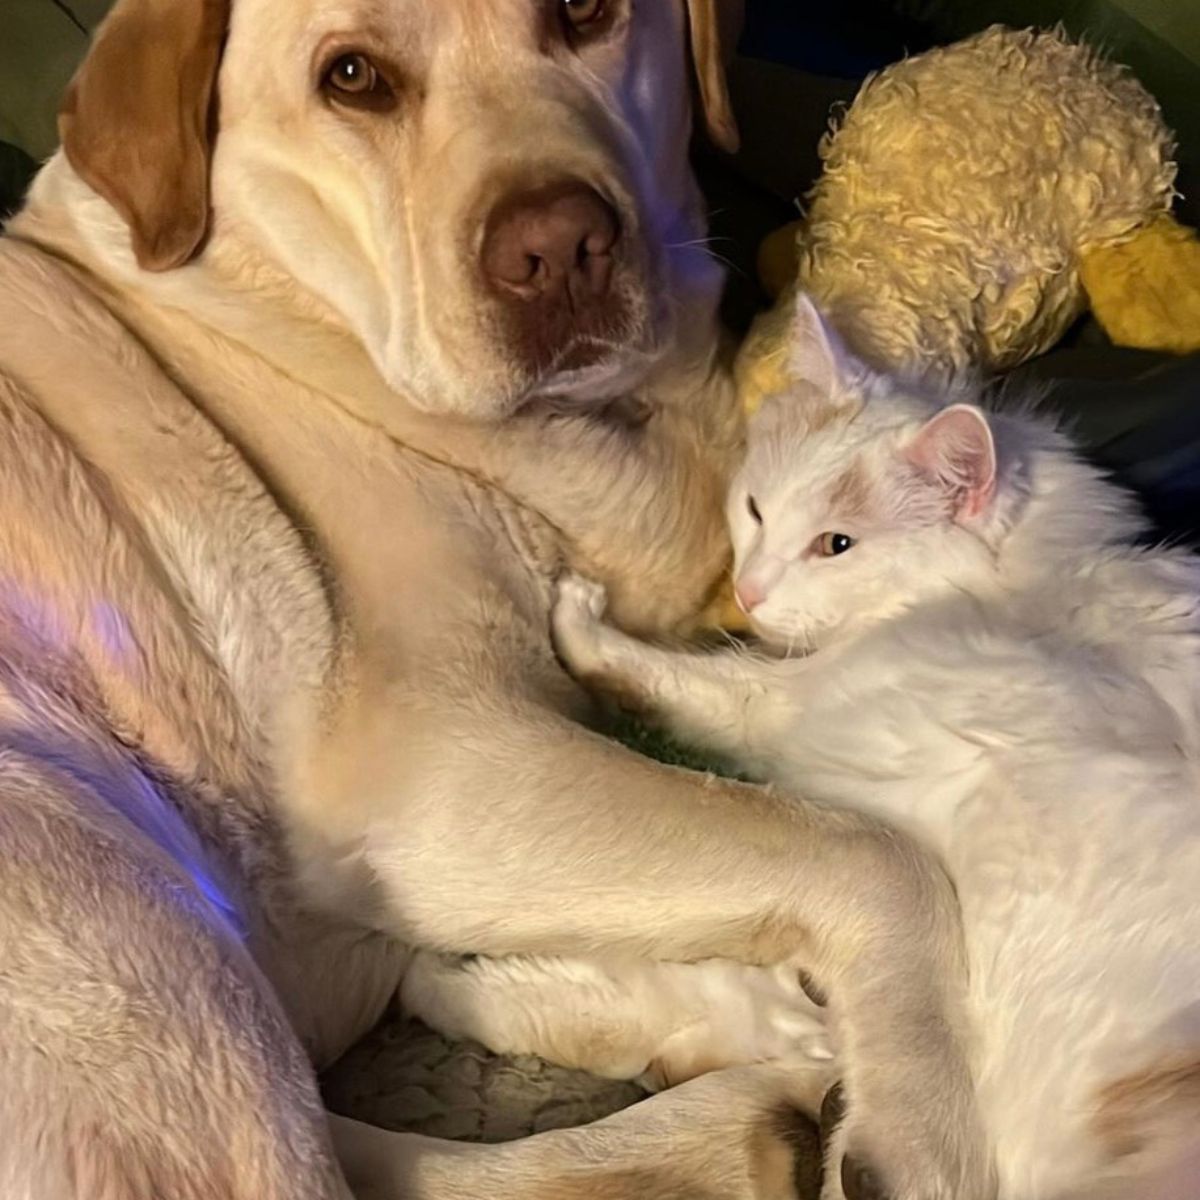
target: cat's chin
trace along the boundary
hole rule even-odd
[[[751,620],[755,649],[766,656],[779,658],[808,656],[819,648],[819,641],[810,634],[792,631],[780,632]]]

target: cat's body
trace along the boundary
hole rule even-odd
[[[1200,793],[1196,773],[1195,682],[1200,681],[1195,604],[1200,578],[1195,563],[1127,557],[1105,563],[1085,582],[1065,563],[1063,586],[1014,599],[965,593],[925,605],[839,647],[767,667],[744,713],[748,767],[793,791],[874,812],[937,845],[959,890],[970,961],[978,1098],[996,1157],[1004,1197],[1053,1197],[1092,1173],[1145,1114],[1139,1099],[1116,1120],[1104,1117],[1104,1094],[1117,1080],[1189,1064],[1200,1116],[1200,1005],[1200,939]],[[1077,594],[1112,586],[1112,605],[1098,605]],[[1173,671],[1162,660],[1172,647],[1179,659]]]
[[[1002,1200],[1193,1197],[1200,1188],[1200,558],[1178,551],[1136,549],[1130,543],[1138,522],[1128,500],[1075,456],[1060,435],[1026,416],[989,416],[963,404],[942,408],[850,363],[810,311],[797,354],[808,381],[795,396],[774,401],[751,428],[748,458],[729,500],[740,596],[767,643],[812,651],[805,657],[682,654],[649,647],[598,623],[603,598],[581,580],[566,583],[555,620],[559,647],[575,670],[641,705],[678,734],[726,753],[746,769],[798,793],[882,816],[938,848],[959,891],[970,967],[967,1029],[977,1096]]]

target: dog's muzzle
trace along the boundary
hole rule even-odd
[[[589,367],[610,352],[627,321],[626,305],[616,286],[622,242],[621,220],[615,208],[597,190],[579,179],[567,179],[510,192],[496,203],[485,218],[479,265],[486,285],[499,306],[509,347],[532,378]]]

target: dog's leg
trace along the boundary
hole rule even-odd
[[[772,732],[770,696],[777,695],[796,666],[795,661],[761,659],[731,651],[708,653],[667,650],[641,641],[602,621],[606,597],[602,586],[573,575],[560,580],[552,620],[555,646],[564,662],[580,680],[688,741],[726,755],[753,758],[759,745],[769,741]]]
[[[807,1056],[828,1071],[833,1056],[820,1009],[805,995],[795,969],[758,967],[722,960],[694,964],[660,963],[638,959],[611,960],[525,957],[455,959],[422,950],[409,965],[400,994],[404,1008],[450,1036],[474,1038],[498,1053],[533,1053],[558,1063],[614,1078],[637,1078],[651,1088],[674,1085],[709,1070],[793,1056]]]
[[[642,758],[524,697],[495,692],[434,700],[354,755],[378,778],[404,780],[402,789],[355,788],[356,800],[324,793],[325,810],[344,814],[356,804],[362,864],[377,891],[364,918],[377,921],[411,944],[493,956],[622,954],[671,961],[719,958],[803,966],[826,993],[837,1025],[850,1108],[845,1135],[849,1151],[874,1162],[898,1200],[983,1196],[983,1149],[975,1123],[971,1083],[958,1033],[958,1007],[965,973],[956,899],[940,867],[914,844],[865,817],[816,806],[764,789],[672,768]],[[370,793],[379,806],[360,807]]]
[[[545,1133],[502,1145],[455,1144],[410,1134],[391,1133],[342,1118],[330,1118],[335,1147],[357,1200],[477,1200],[481,1197],[504,1197],[508,1200],[795,1200],[793,1144],[799,1111],[811,1113],[820,1100],[821,1077],[761,1065],[715,1073],[668,1091],[588,1126]]]
[[[22,758],[6,745],[0,763],[0,1197],[13,1200],[350,1200],[334,1154],[311,1065],[271,990],[241,942],[236,908],[199,862],[185,866],[129,819],[148,804],[149,782],[111,757],[65,741],[54,743],[58,762],[80,765],[104,790],[80,783],[73,773]],[[182,832],[167,815],[154,826],[168,846]]]

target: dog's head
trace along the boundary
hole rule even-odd
[[[741,0],[118,0],[70,89],[60,118],[64,149],[75,171],[123,216],[138,263],[147,271],[167,271],[206,254],[239,256],[292,279],[361,341],[387,384],[424,408],[499,417],[536,395],[604,397],[637,380],[671,340],[697,297],[710,306],[719,278],[702,251],[703,215],[686,159],[690,120],[687,33],[710,134],[726,148],[737,141],[723,79],[722,47],[738,18]]]

